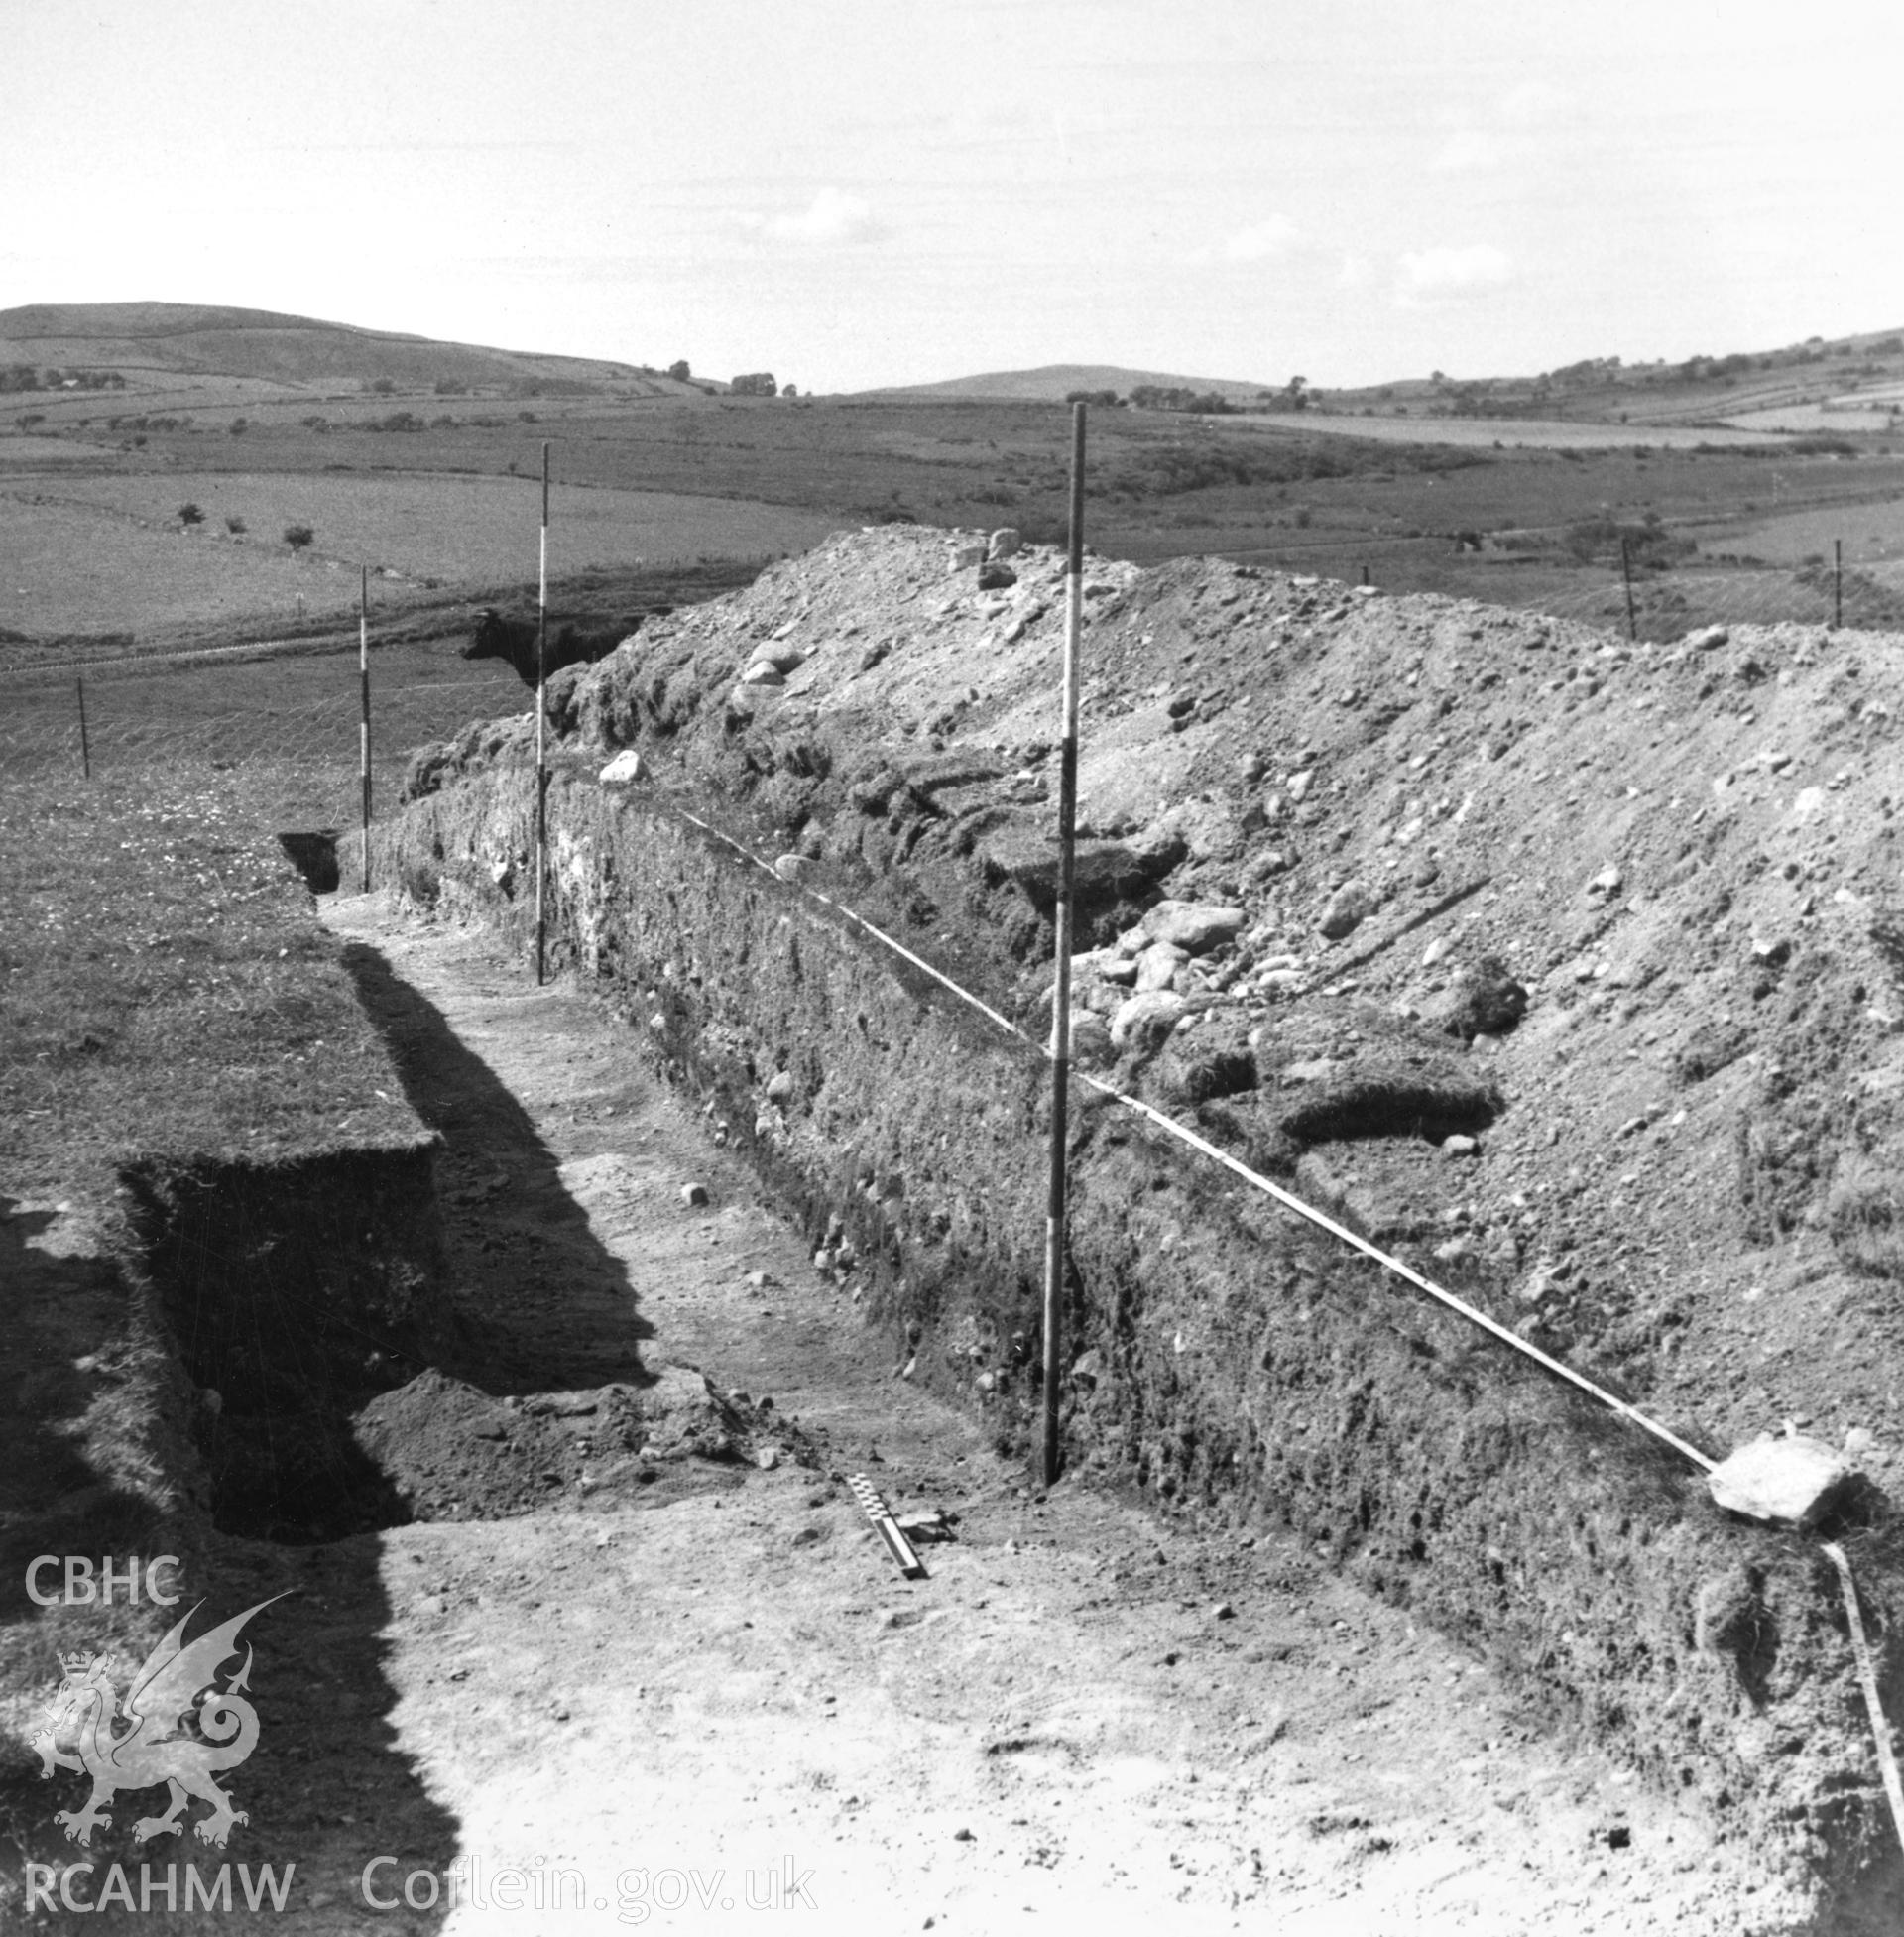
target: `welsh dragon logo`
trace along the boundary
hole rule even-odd
[[[50,1725],[31,1740],[43,1762],[43,1780],[62,1768],[86,1773],[93,1784],[84,1808],[55,1813],[68,1840],[89,1847],[93,1828],[112,1823],[104,1807],[118,1791],[167,1784],[170,1804],[162,1814],[143,1818],[133,1826],[136,1842],[182,1830],[181,1816],[193,1796],[211,1805],[212,1813],[192,1825],[199,1840],[223,1848],[234,1825],[249,1821],[213,1776],[243,1762],[253,1751],[260,1733],[257,1712],[245,1697],[253,1660],[248,1642],[243,1666],[220,1690],[213,1681],[222,1664],[238,1651],[237,1635],[247,1621],[271,1601],[257,1604],[189,1642],[181,1640],[195,1606],[163,1638],[140,1667],[120,1702],[113,1680],[113,1656],[81,1653],[60,1656],[63,1678],[47,1712]]]

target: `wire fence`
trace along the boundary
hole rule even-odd
[[[1439,593],[1590,624],[1635,640],[1665,642],[1710,625],[1816,625],[1904,633],[1904,518],[1895,549],[1878,546],[1861,555],[1842,537],[1817,541],[1822,548],[1782,563],[1728,551],[1703,551],[1677,527],[1604,519],[1570,526],[1506,532],[1394,536],[1303,534],[1258,546],[1223,547],[1226,556],[1282,570],[1371,585],[1387,593]]]
[[[280,828],[351,827],[361,818],[361,690],[355,651],[218,665],[185,659],[165,666],[143,661],[135,671],[97,669],[0,682],[0,777],[16,782],[53,777],[135,781],[164,769],[194,768],[219,778]],[[379,817],[395,807],[409,756],[421,744],[451,736],[472,720],[528,711],[535,700],[512,671],[491,662],[466,665],[446,645],[435,650],[443,664],[418,666],[419,651],[407,648],[401,669],[371,658],[371,774],[373,810]]]
[[[266,648],[189,653],[64,667],[0,669],[0,782],[53,774],[123,779],[187,764],[221,776],[279,827],[353,827],[361,816],[360,696],[355,639],[321,652],[304,639],[274,655]],[[1860,558],[1840,539],[1793,564],[1699,552],[1669,527],[1643,524],[1627,529],[1606,520],[1548,531],[1376,538],[1301,532],[1274,545],[1224,548],[1229,557],[1397,594],[1436,592],[1584,623],[1616,636],[1665,642],[1705,626],[1795,624],[1904,633],[1904,558],[1879,549]],[[465,662],[449,640],[374,644],[371,656],[371,793],[376,816],[395,806],[408,759],[419,745],[452,736],[469,722],[528,712],[534,697],[509,668],[495,661]]]

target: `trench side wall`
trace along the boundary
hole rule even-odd
[[[372,1396],[412,1378],[453,1343],[455,1322],[447,1305],[442,1231],[434,1181],[434,1138],[405,1144],[351,1148],[267,1162],[150,1157],[123,1169],[139,1275],[149,1283],[191,1391],[190,1432],[207,1471],[211,1521],[223,1532],[290,1540],[334,1537],[402,1517],[383,1479],[350,1436],[349,1416]]]
[[[1075,1098],[1063,1432],[1067,1464],[1205,1518],[1284,1523],[1363,1581],[1489,1656],[1551,1721],[1558,1713],[1812,1883],[1840,1918],[1897,1884],[1889,1830],[1833,1572],[1814,1542],[1723,1519],[1678,1461],[1127,1111],[1081,1090]],[[702,1094],[811,1234],[841,1219],[874,1287],[867,1307],[923,1381],[981,1410],[1005,1451],[1035,1445],[1049,1071],[1039,1059],[813,902],[654,804],[558,774],[550,784],[549,959],[618,1006],[671,1077]],[[451,917],[483,918],[532,943],[534,778],[522,768],[498,768],[416,803],[379,830],[376,877]],[[1867,1549],[1860,1576],[1879,1629],[1897,1634],[1895,1562]],[[1904,1699],[1904,1667],[1895,1639],[1884,1641],[1887,1703]]]

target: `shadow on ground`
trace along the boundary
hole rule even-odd
[[[113,1258],[41,1248],[56,1214],[0,1195],[0,1315],[9,1343],[0,1360],[0,1699],[11,1725],[0,1739],[0,1833],[13,1853],[0,1873],[0,1928],[28,1925],[30,1908],[63,1917],[83,1907],[89,1930],[202,1933],[209,1913],[192,1889],[243,1916],[283,1895],[286,1913],[316,1910],[300,1928],[356,1928],[362,1867],[378,1854],[400,1859],[379,1877],[447,1869],[459,1849],[458,1819],[431,1800],[397,1741],[384,1635],[393,1615],[376,1536],[299,1550],[212,1534],[196,1500],[205,1481],[182,1428],[183,1387],[159,1344],[141,1324],[137,1297]],[[69,1839],[56,1814],[83,1810],[103,1746],[63,1720],[55,1730],[55,1750],[84,1765],[45,1773],[30,1740],[56,1719],[64,1655],[107,1655],[117,1698],[181,1616],[187,1642],[247,1608],[283,1596],[253,1616],[232,1655],[212,1668],[210,1686],[239,1688],[258,1713],[257,1747],[214,1778],[242,1813],[222,1847],[197,1837],[210,1806],[188,1799],[178,1832],[136,1841],[135,1824],[168,1808],[162,1775],[116,1789],[85,1845]],[[92,1598],[43,1605],[26,1591],[32,1561],[54,1555],[34,1576],[40,1594],[64,1597],[66,1557]],[[173,1606],[149,1599],[144,1565],[163,1552],[179,1557],[158,1577]],[[407,1910],[413,1934],[437,1928],[440,1910]],[[101,1604],[96,1581],[106,1559],[116,1575],[113,1602]],[[107,1724],[107,1737],[124,1740],[134,1726],[121,1714]],[[135,1555],[141,1561],[139,1600],[125,1586]]]
[[[447,1372],[498,1395],[647,1381],[639,1346],[654,1329],[641,1314],[624,1262],[599,1242],[561,1177],[558,1163],[521,1103],[490,1067],[459,1038],[439,1010],[399,976],[379,949],[348,942],[342,954],[369,1017],[388,1047],[413,1109],[444,1142],[438,1157],[438,1191],[443,1204],[451,1296],[467,1337]]]

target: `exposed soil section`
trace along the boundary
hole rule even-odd
[[[420,1140],[409,1147],[348,1150],[269,1165],[146,1160],[124,1170],[137,1258],[157,1287],[170,1338],[193,1389],[193,1431],[208,1470],[212,1518],[221,1530],[270,1539],[331,1538],[403,1518],[385,1476],[351,1439],[350,1416],[361,1404],[455,1351],[455,1319],[443,1301],[441,1242],[430,1145]]]
[[[1307,1545],[1262,1526],[1195,1526],[1074,1481],[1040,1497],[969,1416],[922,1392],[798,1231],[763,1205],[756,1174],[601,1005],[563,986],[539,990],[488,933],[421,928],[374,900],[330,904],[411,1105],[441,1137],[443,1281],[493,1390],[435,1368],[364,1405],[357,1424],[424,1520],[326,1544],[288,1546],[211,1535],[187,1569],[220,1613],[293,1590],[253,1623],[260,1745],[229,1784],[248,1816],[226,1849],[131,1842],[128,1814],[81,1853],[49,1827],[78,1782],[10,1787],[20,1848],[35,1862],[96,1861],[83,1899],[121,1863],[138,1892],[141,1863],[298,1867],[279,1926],[312,1932],[625,1928],[646,1907],[655,1928],[748,1930],[773,1876],[803,1881],[817,1928],[994,1928],[1026,1912],[1190,1930],[1460,1929],[1493,1937],[1672,1928],[1719,1937],[1816,1927],[1745,1838],[1719,1838],[1620,1764],[1512,1699],[1483,1659],[1362,1593]],[[939,1509],[957,1538],[923,1547],[930,1579],[901,1583],[837,1475],[865,1471],[896,1510]],[[112,1328],[73,1288],[59,1221],[22,1208],[10,1227],[36,1284],[64,1295],[68,1346]],[[527,1918],[496,1901],[502,1871],[562,1873],[560,1918]],[[458,1878],[454,1894],[427,1911],[366,1904],[364,1866],[387,1855],[371,1885],[386,1902],[414,1871]],[[499,1428],[559,1480],[518,1496],[493,1492]],[[649,1450],[628,1485],[589,1486],[610,1432],[638,1428]],[[201,1932],[203,1914],[94,1914],[88,1928]],[[73,1611],[88,1645],[108,1638],[95,1612]],[[43,1339],[43,1383],[65,1347]],[[61,1544],[79,1522],[26,1532]]]
[[[476,1320],[542,1336],[566,1376],[615,1364],[614,1312],[646,1367],[693,1365],[787,1428],[795,1456],[774,1463],[693,1458],[625,1498],[567,1485],[527,1517],[408,1526],[381,1537],[395,1737],[458,1823],[456,1848],[487,1872],[538,1859],[583,1873],[605,1905],[561,1926],[617,1928],[621,1872],[697,1869],[734,1901],[789,1854],[829,1928],[992,1928],[1026,1909],[1187,1929],[1249,1928],[1266,1915],[1298,1934],[1414,1927],[1507,1933],[1789,1928],[1796,1904],[1750,1873],[1752,1855],[1651,1797],[1635,1775],[1514,1706],[1482,1662],[1341,1580],[1304,1545],[1257,1528],[1196,1531],[1077,1483],[1039,1497],[972,1420],[897,1377],[893,1348],[778,1215],[711,1121],[654,1077],[640,1040],[584,995],[535,985],[483,932],[416,928],[377,902],[336,901],[327,917],[378,963],[410,1021],[397,1058],[413,1103],[442,1133],[450,1273]],[[436,1415],[431,1444],[474,1446],[506,1415],[515,1431],[601,1433],[603,1411],[570,1416],[565,1390],[485,1402],[430,1374],[410,1395]],[[305,1928],[346,1930],[363,1857],[405,1844],[372,1813],[319,1799],[334,1762],[318,1760],[312,1804],[327,1822]],[[937,1508],[957,1517],[955,1542],[921,1546],[931,1579],[902,1584],[836,1474],[865,1471],[896,1510]],[[657,1927],[745,1929],[739,1909],[656,1918]],[[510,1928],[509,1913],[464,1906],[448,1929]],[[358,1542],[309,1555],[312,1586]],[[810,1435],[821,1465],[801,1466],[796,1435]]]
[[[1637,650],[1564,623],[1187,562],[1149,572],[1093,562],[1083,797],[1090,847],[1077,1055],[1353,1220],[1719,1452],[1786,1419],[1829,1431],[1877,1478],[1889,1474],[1898,1120],[1887,1103],[1899,1053],[1882,738],[1904,691],[1867,641],[1792,630]],[[733,828],[781,877],[852,905],[1038,1031],[1054,863],[1046,800],[1058,613],[1055,557],[892,531],[838,541],[735,598],[664,623],[552,697],[569,748],[551,793],[556,950],[605,982],[808,1219],[815,1242],[893,1320],[921,1378],[964,1392],[1015,1448],[1034,1398],[1038,1079],[1036,1060],[677,817],[680,806]],[[1654,1780],[1750,1820],[1801,1869],[1847,1886],[1888,1834],[1829,1570],[1809,1544],[1727,1525],[1682,1475],[1375,1284],[1118,1115],[1079,1099],[1068,1456],[1202,1512],[1279,1513],[1404,1604],[1490,1639],[1518,1674],[1631,1752]],[[498,722],[416,764],[417,806],[384,843],[386,874],[419,900],[524,920],[534,797],[521,764],[528,722]],[[1901,1694],[1889,1534],[1856,1533],[1894,1710]],[[1776,1673],[1699,1615],[1736,1575],[1778,1641]],[[647,768],[632,796],[593,784],[602,757],[628,745]]]

